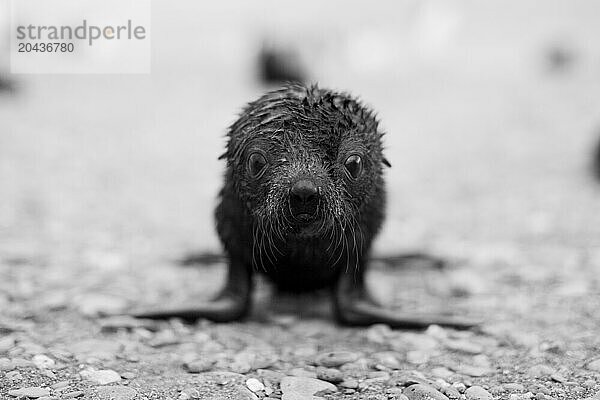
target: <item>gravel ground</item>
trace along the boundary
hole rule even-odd
[[[401,56],[340,71],[336,66],[355,53],[331,52],[332,62],[312,65],[312,74],[325,86],[352,89],[377,109],[387,131],[389,204],[388,219],[374,250],[378,256],[413,250],[427,251],[449,260],[443,271],[421,265],[401,267],[374,261],[369,283],[383,304],[417,312],[443,309],[484,318],[482,327],[472,331],[456,331],[433,326],[424,331],[392,331],[388,327],[344,328],[334,324],[326,296],[283,297],[275,301],[267,283],[259,282],[253,315],[246,321],[230,324],[162,322],[102,317],[134,307],[209,298],[223,282],[224,265],[182,266],[176,261],[193,251],[219,252],[211,215],[223,167],[217,159],[224,145],[222,134],[243,103],[265,89],[253,83],[245,32],[286,13],[275,7],[272,15],[245,8],[213,21],[202,5],[158,9],[154,21],[153,52],[155,59],[152,76],[17,76],[14,93],[0,98],[0,398],[167,399],[525,399],[600,399],[600,189],[589,172],[590,155],[600,127],[600,29],[594,20],[599,8],[594,2],[573,2],[572,8],[532,10],[536,1],[495,3],[487,9],[467,2],[417,11],[407,5],[403,25],[390,12],[379,25],[363,25],[351,42],[363,50],[391,35],[405,51]],[[204,37],[219,31],[221,41],[196,43],[199,52],[181,53],[180,35]],[[305,12],[280,30],[292,38],[316,4],[310,1]],[[461,26],[439,49],[433,26]],[[337,49],[344,31],[337,20],[326,31]],[[310,30],[304,39],[314,43],[321,37]],[[351,13],[345,22],[358,20],[362,13]],[[313,53],[330,51],[311,44]],[[244,62],[231,63],[233,53]],[[322,13],[334,15],[333,5]],[[384,12],[394,2],[383,2]]]

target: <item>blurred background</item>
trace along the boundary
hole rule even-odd
[[[217,159],[225,146],[225,132],[245,104],[285,79],[299,79],[356,94],[378,111],[384,131],[387,157],[394,166],[386,172],[389,194],[388,218],[375,248],[381,254],[417,249],[456,254],[475,248],[487,254],[506,254],[507,247],[571,247],[598,254],[600,241],[600,192],[591,175],[592,152],[600,135],[600,3],[593,1],[450,1],[446,0],[357,2],[308,0],[299,5],[272,0],[257,2],[233,1],[208,2],[186,1],[152,3],[152,73],[147,75],[14,75],[9,73],[6,1],[0,12],[0,256],[17,263],[40,256],[49,263],[86,259],[89,254],[101,254],[102,263],[128,265],[140,257],[177,257],[189,251],[220,251],[212,216],[225,165]]]

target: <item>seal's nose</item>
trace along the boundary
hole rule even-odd
[[[307,180],[300,180],[294,184],[290,192],[292,199],[301,203],[307,203],[317,199],[318,194],[318,190],[316,186],[311,181]]]
[[[304,216],[308,217],[315,213],[318,206],[319,196],[319,191],[316,185],[310,180],[303,179],[295,183],[290,190],[290,206],[295,216]]]

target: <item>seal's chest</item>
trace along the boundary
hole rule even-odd
[[[340,264],[339,259],[333,251],[327,252],[326,243],[313,241],[303,243],[291,243],[278,255],[277,259],[262,268],[262,272],[281,289],[293,291],[305,291],[323,288],[332,285],[340,272]],[[258,270],[261,270],[260,265]]]

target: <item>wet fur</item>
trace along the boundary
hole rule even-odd
[[[382,154],[382,133],[379,129],[377,119],[371,110],[349,95],[311,86],[290,85],[268,93],[246,107],[239,118],[229,129],[227,149],[221,158],[227,161],[224,183],[215,215],[218,234],[229,257],[242,260],[245,265],[268,276],[280,289],[299,292],[333,286],[341,272],[352,272],[368,255],[372,242],[384,220],[385,200],[383,166],[389,164]],[[307,232],[296,226],[289,212],[288,193],[293,182],[304,176],[313,179],[321,189],[321,203],[319,209],[319,223]],[[250,152],[259,150],[266,155],[270,166],[257,180],[249,178],[246,164]],[[354,182],[344,172],[344,160],[352,153],[359,153],[363,158],[364,169],[362,175]]]

